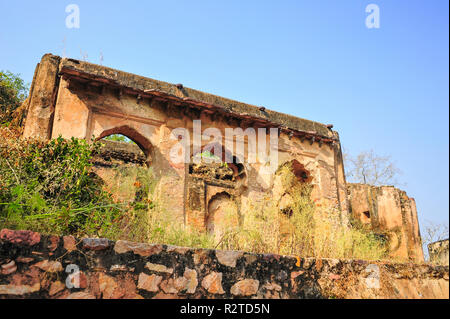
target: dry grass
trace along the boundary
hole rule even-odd
[[[131,209],[126,213],[118,226],[111,229],[108,238],[115,240],[122,239],[137,242],[162,243],[180,246],[202,248],[211,248],[214,244],[212,237],[202,232],[192,229],[184,225],[182,220],[176,220],[171,213],[166,210],[161,203],[162,201],[158,198],[155,191],[158,181],[155,177],[152,170],[142,167],[132,165],[127,167],[117,167],[108,174],[108,181],[106,187],[110,192],[114,193],[118,201],[126,200],[127,201],[133,200],[138,201],[141,207],[137,209]]]
[[[176,220],[158,204],[158,199],[154,197],[148,213],[133,211],[125,226],[120,228],[120,233],[112,234],[113,239],[119,238],[142,242],[163,243],[172,245],[205,248],[216,248],[230,250],[239,250],[256,253],[271,253],[321,258],[339,258],[373,260],[378,260],[386,257],[386,249],[384,244],[369,230],[360,225],[344,226],[339,220],[339,211],[331,209],[323,209],[321,205],[316,205],[310,200],[311,186],[306,184],[297,183],[295,176],[288,168],[280,170],[284,186],[288,189],[293,199],[292,214],[288,216],[280,212],[273,201],[267,201],[263,207],[255,208],[253,212],[242,216],[240,224],[236,225],[235,209],[225,210],[221,225],[220,238],[184,226],[182,221]],[[154,189],[155,181],[149,187],[150,191]]]
[[[329,258],[340,258],[374,260],[386,258],[386,249],[384,243],[368,230],[358,226],[351,227],[342,225],[338,217],[340,212],[328,209],[325,211],[317,207],[310,199],[311,186],[297,183],[294,176],[289,169],[282,169],[283,185],[290,190],[290,194],[294,200],[291,217],[289,217],[279,211],[273,202],[266,203],[265,207],[261,207],[252,213],[245,216],[240,226],[229,230],[223,237],[217,246],[222,249],[241,250],[258,253],[274,253],[288,255],[298,255],[304,257]]]
[[[138,211],[134,210],[130,212],[127,219],[123,221],[123,226],[115,229],[115,233],[110,235],[109,238],[115,240],[122,239],[137,242],[159,243],[177,246],[199,248],[214,248],[214,241],[213,237],[203,232],[201,232],[183,225],[183,222],[173,218],[172,215],[157,205],[152,206],[148,211]]]

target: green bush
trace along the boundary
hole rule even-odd
[[[147,168],[119,167],[115,176],[128,187],[136,187],[136,196],[133,202],[117,199],[117,189],[108,190],[100,179],[92,172],[92,159],[101,146],[101,142],[90,143],[81,139],[66,140],[60,137],[48,142],[31,139],[20,139],[18,133],[9,128],[0,128],[0,228],[26,229],[49,234],[100,237],[116,240],[120,239],[141,242],[153,242],[194,247],[211,247],[213,243],[207,234],[186,228],[170,218],[170,214],[161,210],[159,206],[148,199],[148,194],[154,186],[153,172]],[[135,184],[124,177],[128,174],[136,178]]]
[[[13,113],[23,102],[25,100],[28,93],[28,87],[20,77],[8,71],[0,71],[0,125],[7,125],[11,122],[13,117]]]
[[[102,139],[107,140],[121,142],[126,142],[132,144],[137,144],[134,141],[123,135],[119,134],[114,134],[107,136]]]
[[[111,195],[103,190],[101,181],[91,171],[91,158],[98,150],[99,144],[77,139],[66,140],[60,137],[49,142],[30,139],[26,140],[18,138],[11,129],[2,128],[0,133],[0,226],[19,229],[29,228],[38,231],[62,234],[101,236],[112,231],[127,209],[134,209],[124,204],[114,202]]]

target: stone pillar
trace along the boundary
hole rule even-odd
[[[68,139],[72,137],[82,139],[86,137],[89,128],[88,125],[89,116],[91,115],[90,109],[84,100],[80,99],[76,92],[72,92],[69,89],[69,82],[62,78],[59,84],[58,96],[56,100],[55,107],[52,133],[51,138],[56,138],[60,136]]]
[[[58,71],[61,58],[50,54],[46,54],[42,58],[37,67],[35,80],[31,89],[31,94],[28,107],[28,111],[23,135],[25,138],[30,137],[45,139],[49,139],[51,135],[54,114],[55,106],[55,101],[57,93],[59,79],[58,75]]]
[[[343,160],[342,150],[340,142],[334,145],[334,165],[337,196],[338,201],[341,214],[341,223],[344,225],[349,225],[350,215],[349,208],[349,204],[346,183],[344,167]],[[339,141],[339,134],[333,130],[334,139],[335,138]]]

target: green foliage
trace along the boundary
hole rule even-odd
[[[47,143],[37,140],[23,140],[14,135],[11,130],[3,128],[0,132],[1,136],[0,145],[0,227],[19,228],[26,228],[38,231],[64,234],[100,236],[114,227],[116,221],[129,207],[113,201],[111,195],[103,190],[101,182],[91,171],[91,159],[99,147],[98,143],[89,143],[84,140],[75,139],[67,140],[60,137]]]
[[[117,134],[113,134],[113,135],[108,136],[103,139],[107,140],[116,141],[122,142],[125,142],[126,140],[125,141],[125,136]]]
[[[106,187],[116,200],[121,201],[133,201],[138,202],[148,200],[148,194],[152,192],[155,186],[154,174],[151,168],[134,165],[127,165],[123,164],[112,168],[110,174],[105,174],[101,177],[107,186]]]
[[[108,140],[121,142],[125,142],[133,144],[135,144],[135,142],[123,135],[119,134],[113,134],[104,138],[104,140]]]
[[[133,188],[134,200],[120,199],[121,188],[109,188],[93,173],[91,159],[101,146],[101,142],[91,143],[74,138],[67,140],[60,137],[49,142],[19,139],[17,133],[8,128],[0,128],[0,228],[25,229],[52,234],[97,237],[104,237],[114,240],[121,239],[142,242],[156,242],[175,245],[206,248],[213,246],[211,238],[206,234],[185,228],[182,224],[172,219],[171,215],[161,209],[157,203],[148,199],[148,194],[154,191],[155,183],[152,170],[140,167],[118,167],[113,179],[117,179],[119,185],[129,189]]]
[[[23,102],[26,98],[29,88],[19,76],[8,71],[0,71],[0,125],[10,124],[8,123],[11,122],[13,113]]]
[[[208,150],[200,153],[198,153],[193,157],[195,158],[201,160],[199,161],[206,160],[206,162],[210,162],[212,161],[217,162],[221,162],[221,159]]]

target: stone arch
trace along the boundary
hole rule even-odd
[[[280,165],[277,170],[276,173],[280,171],[283,167],[290,166],[293,173],[297,178],[299,182],[306,183],[310,183],[313,179],[312,175],[309,170],[306,169],[305,166],[296,159],[292,159],[294,160],[287,161]]]
[[[136,143],[143,152],[146,158],[146,162],[148,166],[151,164],[151,153],[153,148],[151,143],[148,138],[147,138],[135,129],[127,125],[120,126],[109,129],[103,131],[96,140],[99,140],[111,135],[115,134],[119,134],[123,135],[127,137]]]
[[[234,199],[229,193],[224,191],[225,192],[220,192],[211,197],[211,198],[208,202],[207,209],[207,213],[205,217],[205,222],[206,230],[209,234],[214,235],[216,241],[220,240],[223,235],[227,229],[233,228],[239,226],[239,219],[238,208],[236,203]]]
[[[294,190],[299,188],[294,187],[301,185],[310,183],[313,178],[310,172],[306,169],[302,163],[295,159],[285,162],[279,166],[275,173],[273,192],[273,198],[278,204],[279,211],[288,217],[291,217],[293,213],[293,208],[295,204],[295,195]],[[292,180],[285,180],[286,168],[296,177]],[[304,193],[303,188],[300,188],[302,195],[310,195]]]
[[[295,177],[294,183],[311,183],[313,177],[311,173],[306,169],[302,163],[295,159],[282,163],[275,172],[275,177],[273,189],[274,191],[274,196],[278,199],[288,191],[289,191],[290,185],[284,185],[283,181],[282,176],[286,169],[293,173]]]

